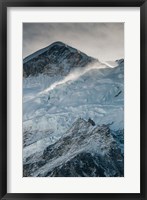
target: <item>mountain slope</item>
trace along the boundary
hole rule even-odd
[[[77,50],[57,41],[48,47],[33,54],[24,60],[24,70],[23,91],[23,162],[24,176],[75,176],[123,176],[124,126],[124,61],[123,59],[112,62],[114,67],[108,66],[112,63],[103,63],[82,53]],[[37,63],[43,62],[41,71]]]
[[[28,160],[24,166],[24,176],[62,176],[64,177],[69,176],[73,177],[86,176],[90,177],[93,176],[99,177],[112,176],[123,176],[123,154],[117,144],[110,132],[109,126],[105,126],[107,125],[93,127],[91,123],[84,120],[80,118],[77,120],[65,134],[64,136],[60,138],[57,142],[53,144],[48,146],[44,151],[42,155],[37,161],[33,163]]]
[[[23,76],[25,77],[32,76],[40,74],[46,74],[50,76],[54,76],[58,74],[65,75],[69,73],[71,69],[73,69],[77,67],[82,67],[95,60],[95,59],[90,57],[74,48],[71,47],[61,42],[55,42],[47,47],[38,51],[31,55],[27,57],[23,60]]]

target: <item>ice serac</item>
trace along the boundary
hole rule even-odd
[[[109,127],[109,125],[93,126],[90,122],[83,119],[79,117],[73,124],[70,129],[66,132],[64,136],[59,139],[58,141],[53,144],[46,147],[42,155],[37,161],[32,163],[28,160],[24,165],[24,176],[35,176],[48,177],[46,176],[55,177],[116,177],[114,176],[120,177],[124,175],[123,172],[124,158],[123,153],[120,148]]]
[[[65,44],[61,42],[55,42],[50,45],[34,53],[27,57],[23,60],[23,76],[25,77],[32,76],[36,76],[39,74],[46,74],[49,76],[62,75],[66,75],[71,71],[69,70],[73,69],[77,67],[83,67],[92,62],[96,59],[90,57],[76,49]]]

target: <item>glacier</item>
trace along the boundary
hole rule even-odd
[[[124,160],[123,161],[124,153],[124,60],[122,59],[112,62],[100,62],[98,59],[92,58],[81,52],[60,42],[56,42],[24,59],[23,68],[24,72],[23,83],[23,166],[24,176],[39,176],[43,177],[50,176],[70,176],[74,177],[85,176],[93,177],[104,176],[123,176]],[[90,123],[89,119],[93,121],[94,125]],[[86,165],[88,168],[82,167]]]

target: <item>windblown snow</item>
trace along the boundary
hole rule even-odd
[[[114,63],[109,62],[102,63],[98,61],[96,62],[87,64],[84,68],[80,67],[72,70],[65,76],[58,74],[54,76],[49,76],[46,74],[40,74],[36,76],[29,76],[23,79],[23,146],[24,144],[23,153],[23,160],[24,164],[28,163],[28,158],[33,158],[29,162],[34,163],[43,153],[48,146],[54,144],[62,138],[76,120],[81,119],[88,121],[89,118],[93,120],[96,126],[110,125],[109,127],[115,135],[116,132],[124,129],[124,64],[123,60],[119,60]],[[50,165],[50,163],[46,163],[40,172],[38,167],[32,176],[37,176],[41,173],[44,174],[47,170],[46,166]],[[91,148],[90,145],[86,146],[86,147],[83,144],[81,148],[74,146],[75,152],[77,151],[82,152],[84,148]],[[29,61],[32,58],[27,58],[25,62]],[[90,128],[91,132],[94,128],[92,125]],[[65,65],[65,69],[69,67]],[[58,160],[61,164],[60,158]],[[100,142],[100,139],[96,140]],[[123,146],[121,148],[123,152]],[[78,155],[74,153],[72,155]],[[65,160],[68,159],[64,157]]]

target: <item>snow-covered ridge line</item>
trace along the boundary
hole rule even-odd
[[[54,83],[43,91],[39,93],[39,95],[43,94],[52,90],[56,88],[57,86],[67,83],[67,82],[76,80],[83,75],[89,71],[95,69],[99,69],[106,68],[108,67],[104,64],[99,62],[92,64],[90,64],[86,67],[84,69],[82,68],[83,69],[79,68],[74,70],[62,80],[58,81]]]
[[[87,65],[85,68],[77,68],[70,72],[72,73],[69,74],[61,80],[55,82],[48,87],[44,90],[40,92],[34,97],[29,100],[31,100],[35,99],[35,98],[40,96],[54,89],[60,85],[66,84],[67,82],[74,81],[81,77],[81,76],[85,74],[91,70],[96,69],[98,70],[104,68],[108,68],[108,66],[99,62],[95,62],[95,63]]]
[[[46,51],[51,47],[49,46],[48,46],[44,48],[39,50],[32,54],[28,56],[23,59],[23,64],[24,64],[34,58],[38,56]]]
[[[39,50],[24,58],[23,60],[23,64],[24,64],[36,57],[37,57],[45,52],[55,45],[62,46],[66,46],[67,47],[72,51],[76,51],[81,52],[75,48],[68,45],[62,42],[58,41],[56,42],[55,42],[51,44],[46,47]],[[82,53],[86,55],[86,54],[82,52]]]
[[[81,77],[81,76],[85,74],[89,71],[95,69],[100,70],[98,69],[109,68],[116,68],[114,67],[118,66],[116,62],[116,66],[113,66],[106,62],[102,62],[96,61],[98,62],[95,62],[86,66],[86,67],[81,69],[81,68],[74,69],[73,71],[63,79],[55,82],[48,87],[44,90],[40,92],[34,97],[29,100],[31,100],[35,99],[35,98],[40,96],[41,95],[46,93],[54,89],[60,85],[66,84],[67,82],[74,81]]]
[[[103,64],[111,68],[114,68],[118,66],[119,65],[115,62],[113,62],[113,64],[108,63],[110,62],[101,62],[101,64]]]
[[[95,69],[109,68],[114,68],[118,66],[117,62],[115,65],[111,65],[110,63],[106,62],[97,62],[93,64],[90,64],[86,67],[83,69],[80,68],[73,71],[62,80],[58,81],[54,83],[50,86],[40,93],[39,92],[39,96],[41,94],[43,94],[52,90],[58,86],[66,83],[69,81],[73,81],[76,80],[83,75],[89,71]]]
[[[46,47],[39,50],[24,58],[23,60],[23,64],[24,64],[34,58],[38,56],[48,50],[53,46],[56,44],[61,45],[67,45],[61,42],[55,42],[51,44]]]
[[[123,167],[123,156],[118,145],[116,141],[113,137],[110,130],[109,125],[105,125],[99,126],[92,125],[91,121],[87,121],[79,117],[71,126],[61,138],[52,144],[45,147],[43,145],[43,149],[41,153],[39,151],[39,156],[40,166],[36,163],[35,167],[36,167],[34,172],[31,163],[27,156],[24,160],[24,167],[25,165],[24,175],[32,176],[37,177],[35,176],[40,176],[44,177],[46,176],[50,176],[49,174],[53,172],[57,175],[56,172],[57,167],[60,171],[60,167],[68,168],[67,167],[66,163],[71,162],[72,167],[70,169],[71,173],[74,175],[78,174],[78,176],[82,175],[80,170],[73,170],[74,166],[72,162],[73,158],[76,161],[80,160],[80,164],[81,168],[86,165],[81,164],[82,162],[86,164],[89,160],[89,165],[93,159],[96,164],[94,168],[95,170],[98,166],[98,175],[100,176],[99,166],[101,162],[101,159],[109,160],[108,165],[102,165],[107,170],[109,165],[112,163],[114,170],[116,166],[120,166],[120,161]],[[86,157],[86,163],[81,155],[88,154],[88,157]],[[93,172],[87,171],[87,176],[93,176]],[[36,156],[31,155],[33,156],[33,163],[37,162],[36,161]],[[116,154],[120,156],[115,156],[115,162],[113,156],[113,155],[117,155]],[[113,174],[113,170],[107,171]],[[119,158],[119,165],[117,165],[117,161]],[[121,171],[117,173],[121,176]],[[64,175],[64,173],[62,174],[63,170],[61,170],[61,174]],[[97,157],[102,158],[97,160]],[[111,151],[112,147],[114,149]],[[26,152],[29,153],[31,152]]]

